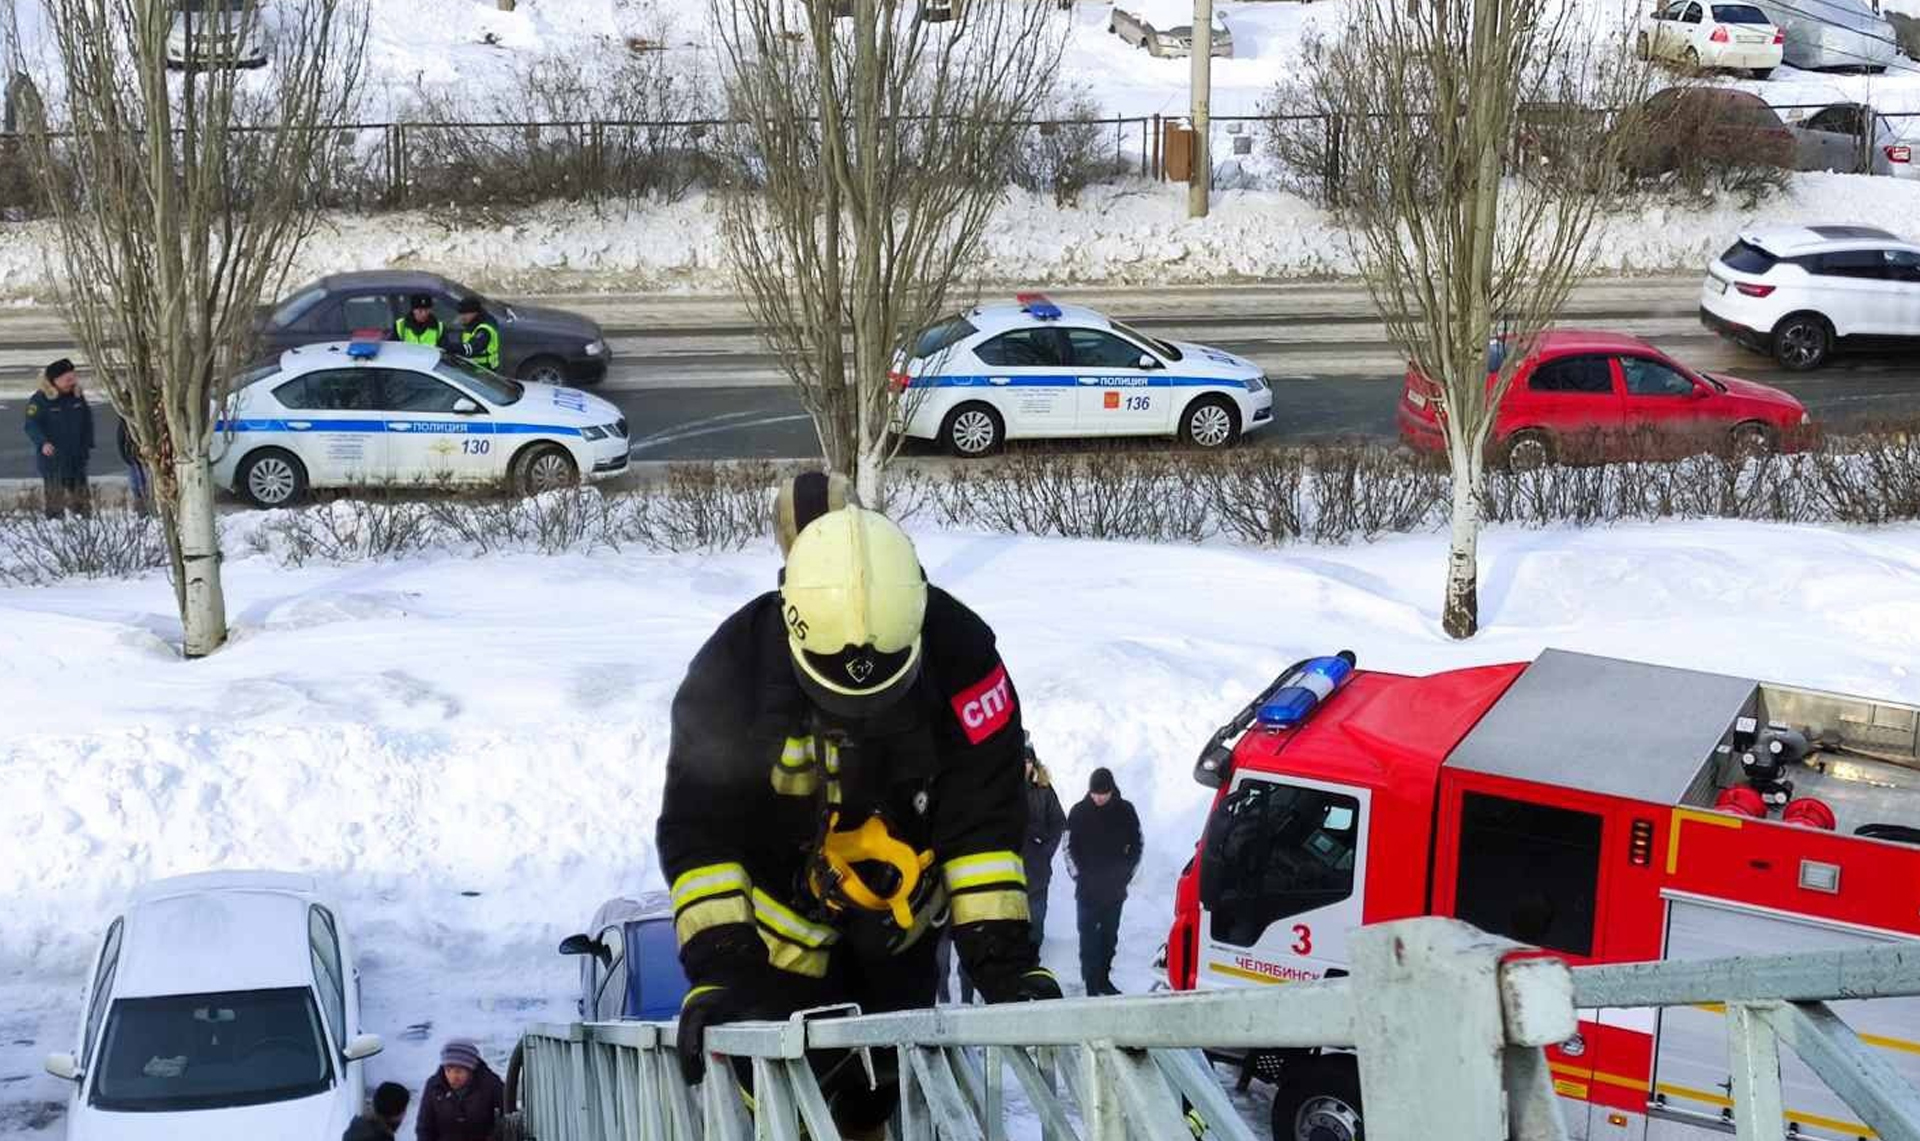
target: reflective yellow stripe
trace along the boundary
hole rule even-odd
[[[752,890],[753,916],[762,925],[780,936],[809,948],[823,948],[831,945],[838,939],[838,931],[811,923],[758,888]]]
[[[961,857],[947,861],[943,867],[943,875],[949,891],[958,892],[968,888],[1006,884],[1026,887],[1024,863],[1019,855],[1010,851],[996,851]]]
[[[796,773],[777,767],[770,771],[771,785],[776,794],[788,796],[811,796],[819,786],[819,774],[810,767]]]
[[[811,767],[815,762],[815,752],[812,738],[803,738],[795,737],[787,739],[779,762],[780,766],[791,770]]]
[[[717,985],[706,984],[691,988],[683,998],[682,1011],[696,997],[705,993],[718,991],[723,988]]]
[[[951,896],[951,917],[953,924],[958,925],[991,920],[1018,920],[1025,921],[1029,919],[1028,900],[1025,890],[1003,889],[1004,890],[973,891]]]
[[[750,887],[750,879],[743,865],[736,863],[722,863],[693,868],[676,877],[671,889],[671,902],[676,911],[700,900],[733,892],[744,892]]]
[[[814,978],[824,977],[828,964],[828,952],[824,949],[810,949],[801,947],[762,930],[760,934],[767,948],[769,962],[774,968]]]
[[[754,914],[745,897],[738,894],[729,894],[722,897],[697,902],[677,912],[675,918],[675,931],[679,945],[683,946],[701,932],[722,925],[753,922]]]

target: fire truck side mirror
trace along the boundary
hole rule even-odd
[[[1193,776],[1197,783],[1209,788],[1219,788],[1224,784],[1231,770],[1234,751],[1217,733],[1203,749],[1193,769]]]

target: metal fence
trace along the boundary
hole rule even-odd
[[[536,1026],[526,1034],[522,1082],[525,1132],[541,1141],[840,1141],[808,1053],[820,1051],[891,1052],[902,1091],[894,1135],[901,1141],[1006,1138],[1012,1091],[1017,1090],[1048,1141],[1167,1141],[1191,1137],[1252,1141],[1254,1136],[1222,1091],[1202,1049],[1355,1048],[1365,1103],[1365,1131],[1373,1141],[1428,1141],[1431,1137],[1563,1141],[1567,1134],[1543,1049],[1574,1037],[1577,1008],[1726,1004],[1731,1023],[1732,1121],[1742,1141],[1780,1141],[1784,1133],[1778,1043],[1784,1040],[1881,1139],[1920,1141],[1920,1098],[1830,1010],[1827,1000],[1920,995],[1920,949],[1905,947],[1699,962],[1650,963],[1578,969],[1446,919],[1425,918],[1363,928],[1353,936],[1353,973],[1349,978],[1280,987],[841,1017],[805,1012],[784,1023],[733,1024],[709,1030],[706,1048],[745,1065],[752,1075],[752,1109],[731,1065],[716,1061],[696,1092],[681,1083],[671,1024],[633,1023]]]

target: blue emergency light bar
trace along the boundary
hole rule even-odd
[[[355,360],[367,360],[377,358],[381,342],[374,340],[356,340],[348,344],[346,352],[348,357]]]
[[[1037,292],[1016,293],[1016,300],[1027,314],[1039,320],[1058,320],[1062,315],[1061,309],[1045,295]]]

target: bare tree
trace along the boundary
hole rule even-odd
[[[1635,135],[1648,72],[1627,46],[1632,12],[1562,0],[1355,0],[1343,36],[1313,53],[1314,100],[1339,122],[1336,203],[1343,213],[1364,279],[1389,335],[1433,386],[1452,476],[1450,545],[1442,626],[1451,637],[1469,638],[1478,628],[1477,547],[1490,434],[1500,401],[1532,339],[1555,320],[1576,284],[1591,272],[1605,214],[1624,182],[1619,155]],[[1524,442],[1524,447],[1550,449],[1550,440]]]
[[[922,21],[915,0],[713,0],[733,116],[743,121],[736,161],[737,184],[724,197],[723,232],[728,258],[752,312],[812,417],[828,464],[851,477],[865,502],[882,502],[882,473],[896,446],[889,425],[911,391],[889,379],[902,338],[936,320],[978,249],[983,233],[1007,186],[1018,138],[1055,78],[1066,28],[1053,0],[979,0],[954,4],[950,21]]]
[[[230,379],[248,359],[259,303],[280,288],[303,239],[313,230],[357,83],[366,23],[354,0],[284,0],[265,10],[261,0],[202,6],[185,45],[189,66],[177,73],[168,66],[168,41],[180,6],[167,0],[8,0],[9,24],[18,29],[20,8],[35,7],[48,42],[31,47],[15,32],[16,69],[34,75],[41,93],[24,115],[29,157],[49,183],[71,170],[79,186],[48,186],[60,240],[59,298],[95,380],[125,420],[153,480],[153,495],[165,532],[187,656],[208,655],[226,640],[226,622],[210,460]],[[248,43],[266,43],[269,63],[255,72],[237,67]]]

